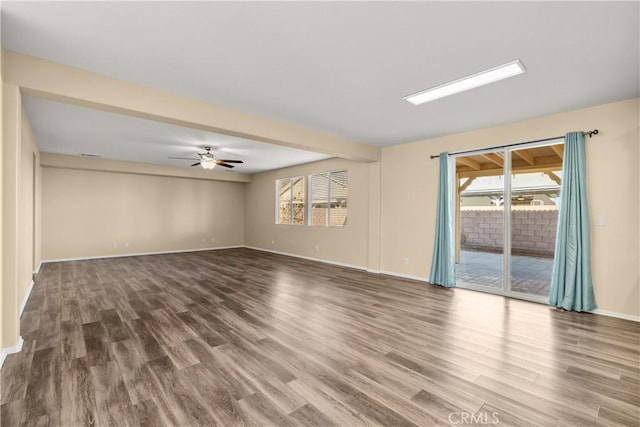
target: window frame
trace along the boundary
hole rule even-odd
[[[344,228],[348,226],[348,213],[347,215],[347,222],[342,225],[331,225],[331,175],[344,172],[346,175],[348,184],[349,168],[342,168],[333,170],[317,172],[308,175],[307,206],[307,225],[311,227],[333,228],[340,229]],[[322,175],[327,173],[329,176],[327,183],[327,212],[325,225],[313,224],[313,218],[312,214],[313,204],[313,176]],[[349,187],[347,183],[347,190],[346,207],[348,212],[348,202],[349,198],[348,193]]]
[[[306,225],[307,220],[306,220],[308,199],[306,177],[305,175],[297,175],[293,176],[275,179],[275,225],[302,226]],[[302,210],[303,218],[301,223],[294,223],[294,212],[293,208],[294,200],[293,194],[294,186],[293,181],[299,178],[303,180],[303,186],[305,193],[302,200],[303,206]],[[280,196],[280,182],[285,180],[289,181],[290,200],[289,198],[290,213],[289,222],[280,222],[280,211],[281,203]]]

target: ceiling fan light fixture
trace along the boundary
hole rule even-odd
[[[218,165],[225,168],[234,168],[234,164],[241,164],[245,163],[241,160],[235,160],[230,159],[226,160],[222,159],[218,159],[211,151],[212,147],[204,146],[205,152],[196,154],[200,157],[199,161],[191,165],[191,167],[195,167],[200,166],[204,169],[209,170],[214,169]],[[197,159],[178,157],[169,157],[170,159],[191,160],[195,160]]]
[[[213,160],[202,160],[201,163],[202,168],[209,170],[214,169],[216,165],[216,162]]]
[[[454,81],[432,88],[404,97],[405,100],[415,105],[419,105],[431,101],[452,95],[514,76],[525,73],[526,69],[519,59],[511,62]]]

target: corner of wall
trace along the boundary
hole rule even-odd
[[[2,281],[0,304],[2,309],[1,323],[2,333],[0,344],[3,360],[6,355],[21,350],[20,323],[19,319],[25,307],[33,285],[33,274],[39,262],[39,216],[37,212],[39,201],[39,150],[26,114],[22,107],[22,100],[20,90],[17,86],[2,83],[2,137],[3,141],[0,160],[1,198],[1,229],[2,241],[0,270]]]
[[[11,346],[5,347],[0,351],[0,368],[2,367],[8,355],[20,352],[22,349],[24,341],[22,337],[20,336],[19,336],[16,344]]]
[[[19,189],[19,179],[21,116],[21,100],[18,86],[3,83],[2,102],[3,106],[2,147],[2,289],[2,348],[12,348],[18,341],[19,337],[18,306],[18,229],[19,207],[18,199]]]
[[[4,82],[4,49],[0,43],[0,140],[4,142],[4,98],[3,94]],[[0,348],[4,348],[4,325],[3,294],[2,290],[4,282],[3,277],[3,245],[0,243],[0,325]],[[4,241],[3,240],[3,215],[4,209],[3,170],[3,142],[0,146],[0,242]],[[0,361],[0,368],[2,364]]]

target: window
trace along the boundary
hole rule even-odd
[[[348,170],[329,172],[312,175],[310,178],[311,188],[310,193],[311,195],[309,224],[313,226],[342,226],[346,225],[347,219],[348,179]]]
[[[276,180],[276,202],[277,206],[276,219],[276,224],[298,224],[303,225],[305,222],[305,195],[306,186],[304,177],[294,177]]]

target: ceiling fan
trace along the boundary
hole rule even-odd
[[[217,165],[222,166],[228,168],[233,168],[234,166],[228,163],[234,163],[241,164],[245,162],[238,160],[228,160],[218,159],[212,152],[211,154],[212,147],[206,145],[204,148],[206,152],[202,153],[197,153],[200,157],[199,161],[191,165],[192,167],[200,165],[205,169],[213,169]],[[167,157],[170,159],[193,160],[199,160],[197,159],[177,157]]]

